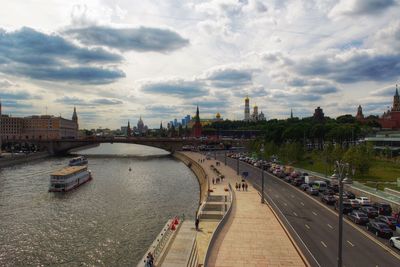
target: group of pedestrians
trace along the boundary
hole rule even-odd
[[[198,159],[199,164],[200,163],[204,163],[205,161],[205,159],[203,157],[202,159]]]
[[[146,257],[145,266],[146,267],[153,267],[154,265],[154,257],[152,253],[150,252],[149,251]]]
[[[242,191],[248,191],[248,184],[245,182],[241,182],[243,183],[236,183],[236,190],[241,191],[241,187],[242,189]]]
[[[222,182],[223,182],[223,181],[225,177],[222,175],[221,176],[216,178],[212,178],[212,183],[215,184]]]

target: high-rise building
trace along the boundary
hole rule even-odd
[[[129,138],[131,136],[132,132],[130,125],[130,121],[128,119],[128,124],[126,130],[126,134]]]
[[[244,116],[244,121],[249,121],[250,119],[250,107],[249,98],[248,95],[245,99],[245,103]]]
[[[145,132],[145,126],[143,121],[140,115],[140,118],[137,124],[137,130],[139,134],[144,134]]]

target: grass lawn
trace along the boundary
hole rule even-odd
[[[400,164],[376,158],[373,161],[370,168],[369,173],[361,175],[356,171],[354,179],[360,182],[372,181],[381,182],[395,182],[400,176]],[[307,159],[293,164],[294,166],[325,174],[327,170],[328,177],[333,174],[334,166],[327,166],[319,153],[314,152],[306,155]],[[391,187],[388,185],[381,185],[384,187]],[[392,188],[397,186],[391,185]],[[382,187],[378,184],[378,188]],[[375,183],[374,185],[371,187],[375,187]]]

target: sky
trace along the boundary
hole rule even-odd
[[[219,0],[191,1],[164,0],[148,1],[124,0],[96,0],[10,1],[0,0],[0,95],[4,114],[19,116],[50,114],[70,118],[76,105],[81,128],[117,128],[130,122],[136,124],[140,116],[149,127],[158,127],[161,121],[165,123],[175,118],[179,120],[187,114],[194,115],[198,104],[201,118],[213,118],[218,111],[224,119],[238,120],[244,118],[244,99],[248,94],[251,106],[256,104],[268,119],[289,117],[291,108],[295,117],[310,117],[319,105],[327,116],[334,117],[345,114],[355,115],[358,105],[362,105],[364,114],[380,115],[391,105],[396,84],[400,79],[400,0]]]

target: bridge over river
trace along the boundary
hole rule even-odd
[[[95,138],[77,139],[45,140],[29,140],[29,143],[35,144],[42,150],[46,150],[52,154],[64,154],[73,149],[81,147],[103,143],[118,143],[137,144],[155,147],[166,150],[172,153],[177,150],[181,150],[185,146],[194,146],[196,147],[202,145],[222,145],[226,148],[233,147],[248,147],[251,140],[249,139],[226,139],[206,140],[191,138],[142,137],[99,137]],[[22,142],[19,139],[17,142]]]

